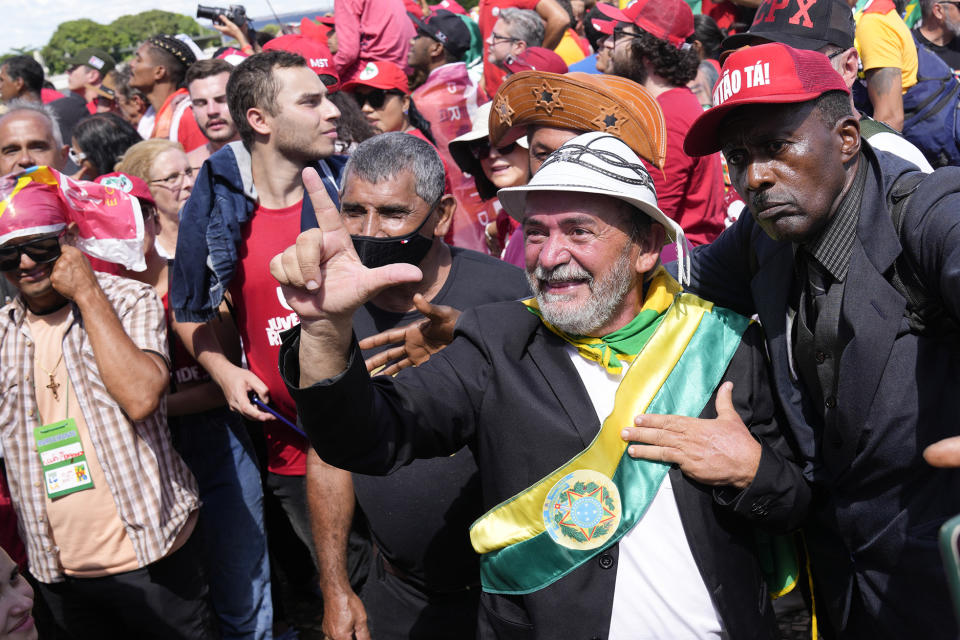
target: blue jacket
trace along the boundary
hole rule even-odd
[[[242,225],[250,219],[257,202],[257,194],[253,184],[250,155],[241,142],[233,142],[213,154],[202,166],[189,199],[180,213],[179,231],[170,292],[170,303],[178,322],[204,322],[214,317],[235,272],[242,235]],[[314,165],[335,205],[339,206],[338,186],[341,170],[347,159],[341,157],[330,157]],[[304,197],[301,215],[301,231],[318,226],[309,197]]]

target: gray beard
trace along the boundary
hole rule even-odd
[[[531,289],[535,294],[543,319],[564,332],[574,335],[589,335],[609,323],[625,297],[634,286],[634,273],[631,267],[629,256],[632,244],[628,243],[625,249],[607,276],[601,280],[595,280],[592,274],[575,263],[568,263],[549,270],[538,265],[532,272],[527,271],[527,276]],[[540,286],[541,280],[548,281],[582,280],[588,284],[590,295],[587,301],[576,309],[562,303],[570,299],[568,295],[544,293]]]

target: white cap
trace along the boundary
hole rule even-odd
[[[686,284],[689,267],[689,257],[686,238],[681,227],[658,208],[655,188],[652,179],[637,154],[622,140],[607,133],[594,131],[582,134],[570,140],[550,155],[527,185],[502,189],[497,193],[500,203],[510,216],[522,223],[526,213],[526,195],[533,191],[590,193],[604,195],[627,202],[664,227],[669,240],[675,244],[678,258],[678,274],[681,284]]]

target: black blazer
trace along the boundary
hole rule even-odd
[[[904,317],[905,300],[884,277],[902,251],[906,251],[929,290],[942,299],[953,319],[960,315],[960,168],[941,169],[925,179],[907,207],[903,247],[891,222],[886,196],[897,177],[917,168],[894,155],[876,152],[863,142],[869,169],[841,310],[841,329],[852,336],[840,360],[837,425],[815,430],[812,407],[789,369],[786,317],[793,272],[793,248],[789,242],[774,242],[746,213],[712,244],[694,251],[691,290],[708,299],[746,314],[758,314],[765,331],[777,397],[804,458],[805,475],[814,482],[814,507],[806,528],[820,617],[837,638],[956,638],[957,630],[935,537],[940,524],[960,510],[960,471],[931,469],[921,458],[923,448],[937,440],[958,433],[960,362],[955,350],[932,338],[913,335]]]
[[[369,378],[356,348],[345,373],[302,390],[294,387],[299,378],[297,331],[286,334],[280,357],[281,370],[298,405],[301,420],[320,456],[329,463],[361,473],[384,474],[419,457],[443,456],[470,445],[480,471],[486,509],[526,488],[583,450],[599,431],[600,421],[562,340],[544,328],[540,320],[516,301],[478,307],[462,315],[454,342],[423,365],[392,378]],[[732,638],[775,638],[775,624],[770,602],[753,550],[753,522],[781,530],[796,526],[804,514],[810,494],[799,467],[787,461],[791,448],[780,435],[757,326],[749,328],[725,376],[735,383],[734,402],[764,449],[755,483],[739,495],[729,489],[713,490],[688,480],[674,469],[671,476],[680,513],[697,564],[726,629]],[[515,638],[606,638],[609,629],[618,553],[615,546],[541,591],[517,598],[483,594],[480,626],[480,637]],[[701,415],[715,417],[713,399]]]

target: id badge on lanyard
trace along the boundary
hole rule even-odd
[[[75,419],[69,417],[63,420],[34,428],[34,434],[43,474],[47,495],[52,500],[73,493],[93,488],[94,486],[82,445]]]

